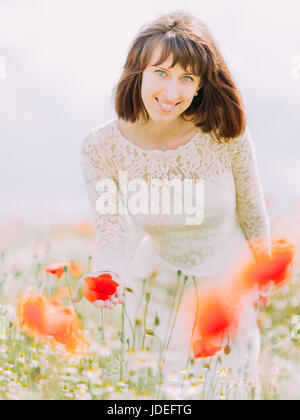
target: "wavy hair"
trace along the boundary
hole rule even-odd
[[[149,120],[149,115],[145,107],[141,96],[142,76],[144,70],[148,66],[154,50],[158,43],[162,48],[161,56],[155,66],[161,65],[172,53],[173,59],[172,67],[178,63],[187,72],[189,66],[193,74],[201,77],[201,88],[189,107],[182,113],[182,117],[187,116],[192,116],[192,122],[204,132],[210,133],[220,142],[227,141],[244,133],[246,126],[246,120],[243,101],[241,95],[234,82],[229,69],[208,28],[200,19],[180,10],[167,14],[161,15],[142,26],[130,46],[122,74],[113,92],[114,107],[119,118],[134,123],[142,115],[146,122]]]

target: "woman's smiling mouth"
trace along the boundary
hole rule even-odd
[[[174,110],[180,103],[180,102],[173,106],[171,106],[167,105],[162,102],[159,101],[158,98],[155,98],[157,102],[160,109],[165,112],[170,112]]]

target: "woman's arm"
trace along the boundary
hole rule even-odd
[[[84,139],[81,149],[81,166],[87,190],[93,222],[96,233],[96,250],[94,260],[94,271],[109,271],[117,273],[121,279],[121,283],[125,282],[128,266],[135,251],[130,236],[126,214],[101,214],[97,211],[96,206],[97,199],[101,196],[101,193],[96,191],[97,182],[106,179],[110,179],[115,183],[114,169],[108,151],[103,146],[103,142],[101,142],[101,129],[96,131],[91,131],[88,136]]]
[[[247,126],[245,132],[240,136],[228,142],[228,149],[230,154],[233,174],[234,174],[236,189],[236,201],[237,205],[236,210],[240,224],[254,254],[257,245],[261,253],[262,249],[270,256],[271,250],[271,231],[269,218],[267,213],[263,191],[257,165],[255,149],[250,131]]]

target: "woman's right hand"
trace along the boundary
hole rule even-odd
[[[110,309],[114,308],[118,304],[123,302],[123,293],[122,288],[120,284],[120,280],[119,275],[113,272],[109,271],[98,271],[92,273],[86,274],[78,281],[76,289],[72,297],[72,302],[76,303],[80,301],[84,295],[84,290],[87,286],[87,285],[84,279],[87,277],[97,277],[102,274],[110,274],[112,278],[115,282],[119,283],[116,293],[109,298],[109,299],[105,301],[101,300],[97,300],[92,303],[95,307],[100,308],[106,308]]]

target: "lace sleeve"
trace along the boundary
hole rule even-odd
[[[108,154],[101,145],[100,134],[92,131],[84,140],[82,144],[80,157],[81,159],[81,166],[87,190],[93,222],[96,233],[96,248],[93,271],[112,271],[117,273],[121,279],[126,275],[130,261],[135,252],[133,241],[130,240],[130,229],[128,223],[128,215],[117,212],[113,214],[104,214],[98,211],[96,207],[98,198],[102,195],[96,189],[97,183],[101,180],[108,179],[113,182],[117,191],[115,177],[113,173],[114,169]]]
[[[261,181],[259,175],[254,145],[250,131],[247,125],[245,132],[242,135],[235,139],[230,140],[228,144],[229,153],[230,153],[232,169],[234,176],[236,188],[236,200],[237,206],[236,208],[238,219],[252,250],[255,256],[255,250],[257,245],[261,253],[262,247],[269,256],[271,252],[271,231],[269,218],[267,213],[263,191]]]

